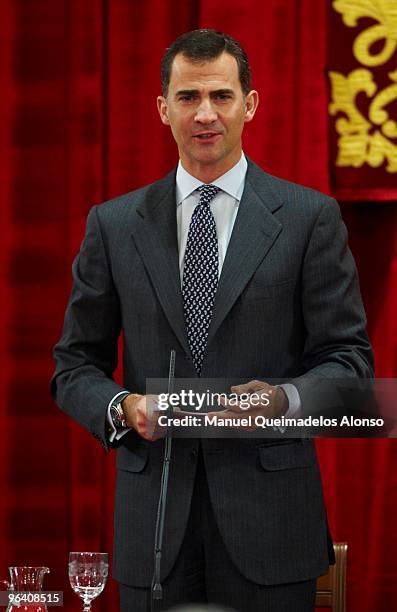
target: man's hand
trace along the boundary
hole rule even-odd
[[[122,401],[122,408],[125,415],[127,426],[132,428],[143,438],[148,441],[154,441],[165,436],[166,429],[159,427],[158,422],[159,412],[157,402],[157,396],[131,394]]]
[[[239,403],[221,398],[220,403],[226,409],[219,411],[210,413],[211,416],[218,416],[222,418],[229,418],[235,421],[238,428],[239,420],[250,415],[254,423],[255,416],[263,416],[267,418],[279,418],[287,412],[289,405],[287,397],[283,389],[280,387],[273,386],[263,381],[254,380],[244,384],[230,387],[232,393],[241,397],[241,401]],[[257,427],[253,426],[248,429],[254,429]],[[247,429],[246,427],[241,428]]]

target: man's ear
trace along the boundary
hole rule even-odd
[[[253,118],[257,109],[259,101],[259,93],[255,90],[251,90],[247,95],[245,101],[245,115],[244,122],[250,122]]]
[[[158,110],[162,123],[166,125],[170,125],[168,117],[168,108],[166,100],[167,99],[163,96],[158,96],[157,99],[157,106]]]

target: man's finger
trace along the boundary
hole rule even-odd
[[[225,398],[221,398],[219,401],[219,404],[231,411],[238,413],[239,413],[246,410],[246,408],[240,406],[240,404],[235,401],[230,400]],[[215,414],[216,414],[223,411],[217,411]]]
[[[231,387],[231,391],[238,394],[255,392],[266,389],[270,385],[263,381],[253,380],[246,383],[242,384]]]

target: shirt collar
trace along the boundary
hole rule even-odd
[[[238,163],[233,166],[230,170],[220,177],[215,180],[211,183],[237,200],[240,201],[243,192],[248,164],[243,152]],[[179,161],[176,174],[176,200],[178,206],[192,193],[204,183],[187,172]]]

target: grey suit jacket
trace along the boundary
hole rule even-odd
[[[365,330],[366,323],[353,259],[347,245],[347,233],[336,202],[321,193],[275,178],[249,161],[245,187],[220,278],[201,376],[213,378],[263,379],[288,378],[298,387],[304,410],[312,377],[367,377],[373,375],[372,353]],[[108,447],[106,412],[110,398],[123,389],[145,394],[145,379],[167,377],[170,349],[176,349],[176,377],[194,378],[196,374],[191,359],[184,322],[178,259],[174,171],[162,180],[90,210],[85,238],[73,266],[74,285],[66,314],[63,334],[54,351],[57,366],[52,381],[52,391],[60,407]],[[244,575],[260,584],[276,584],[308,579],[324,573],[332,556],[316,455],[311,440],[264,440],[255,439],[205,439],[202,445],[211,499],[219,528],[232,559]],[[115,539],[114,578],[130,585],[150,586],[155,522],[164,442],[147,443],[132,431],[125,436],[117,451],[117,484],[115,504]],[[171,570],[182,541],[188,516],[197,459],[198,439],[174,439],[163,560],[163,577]],[[111,379],[117,360],[117,342],[121,329],[124,335],[124,388]]]

